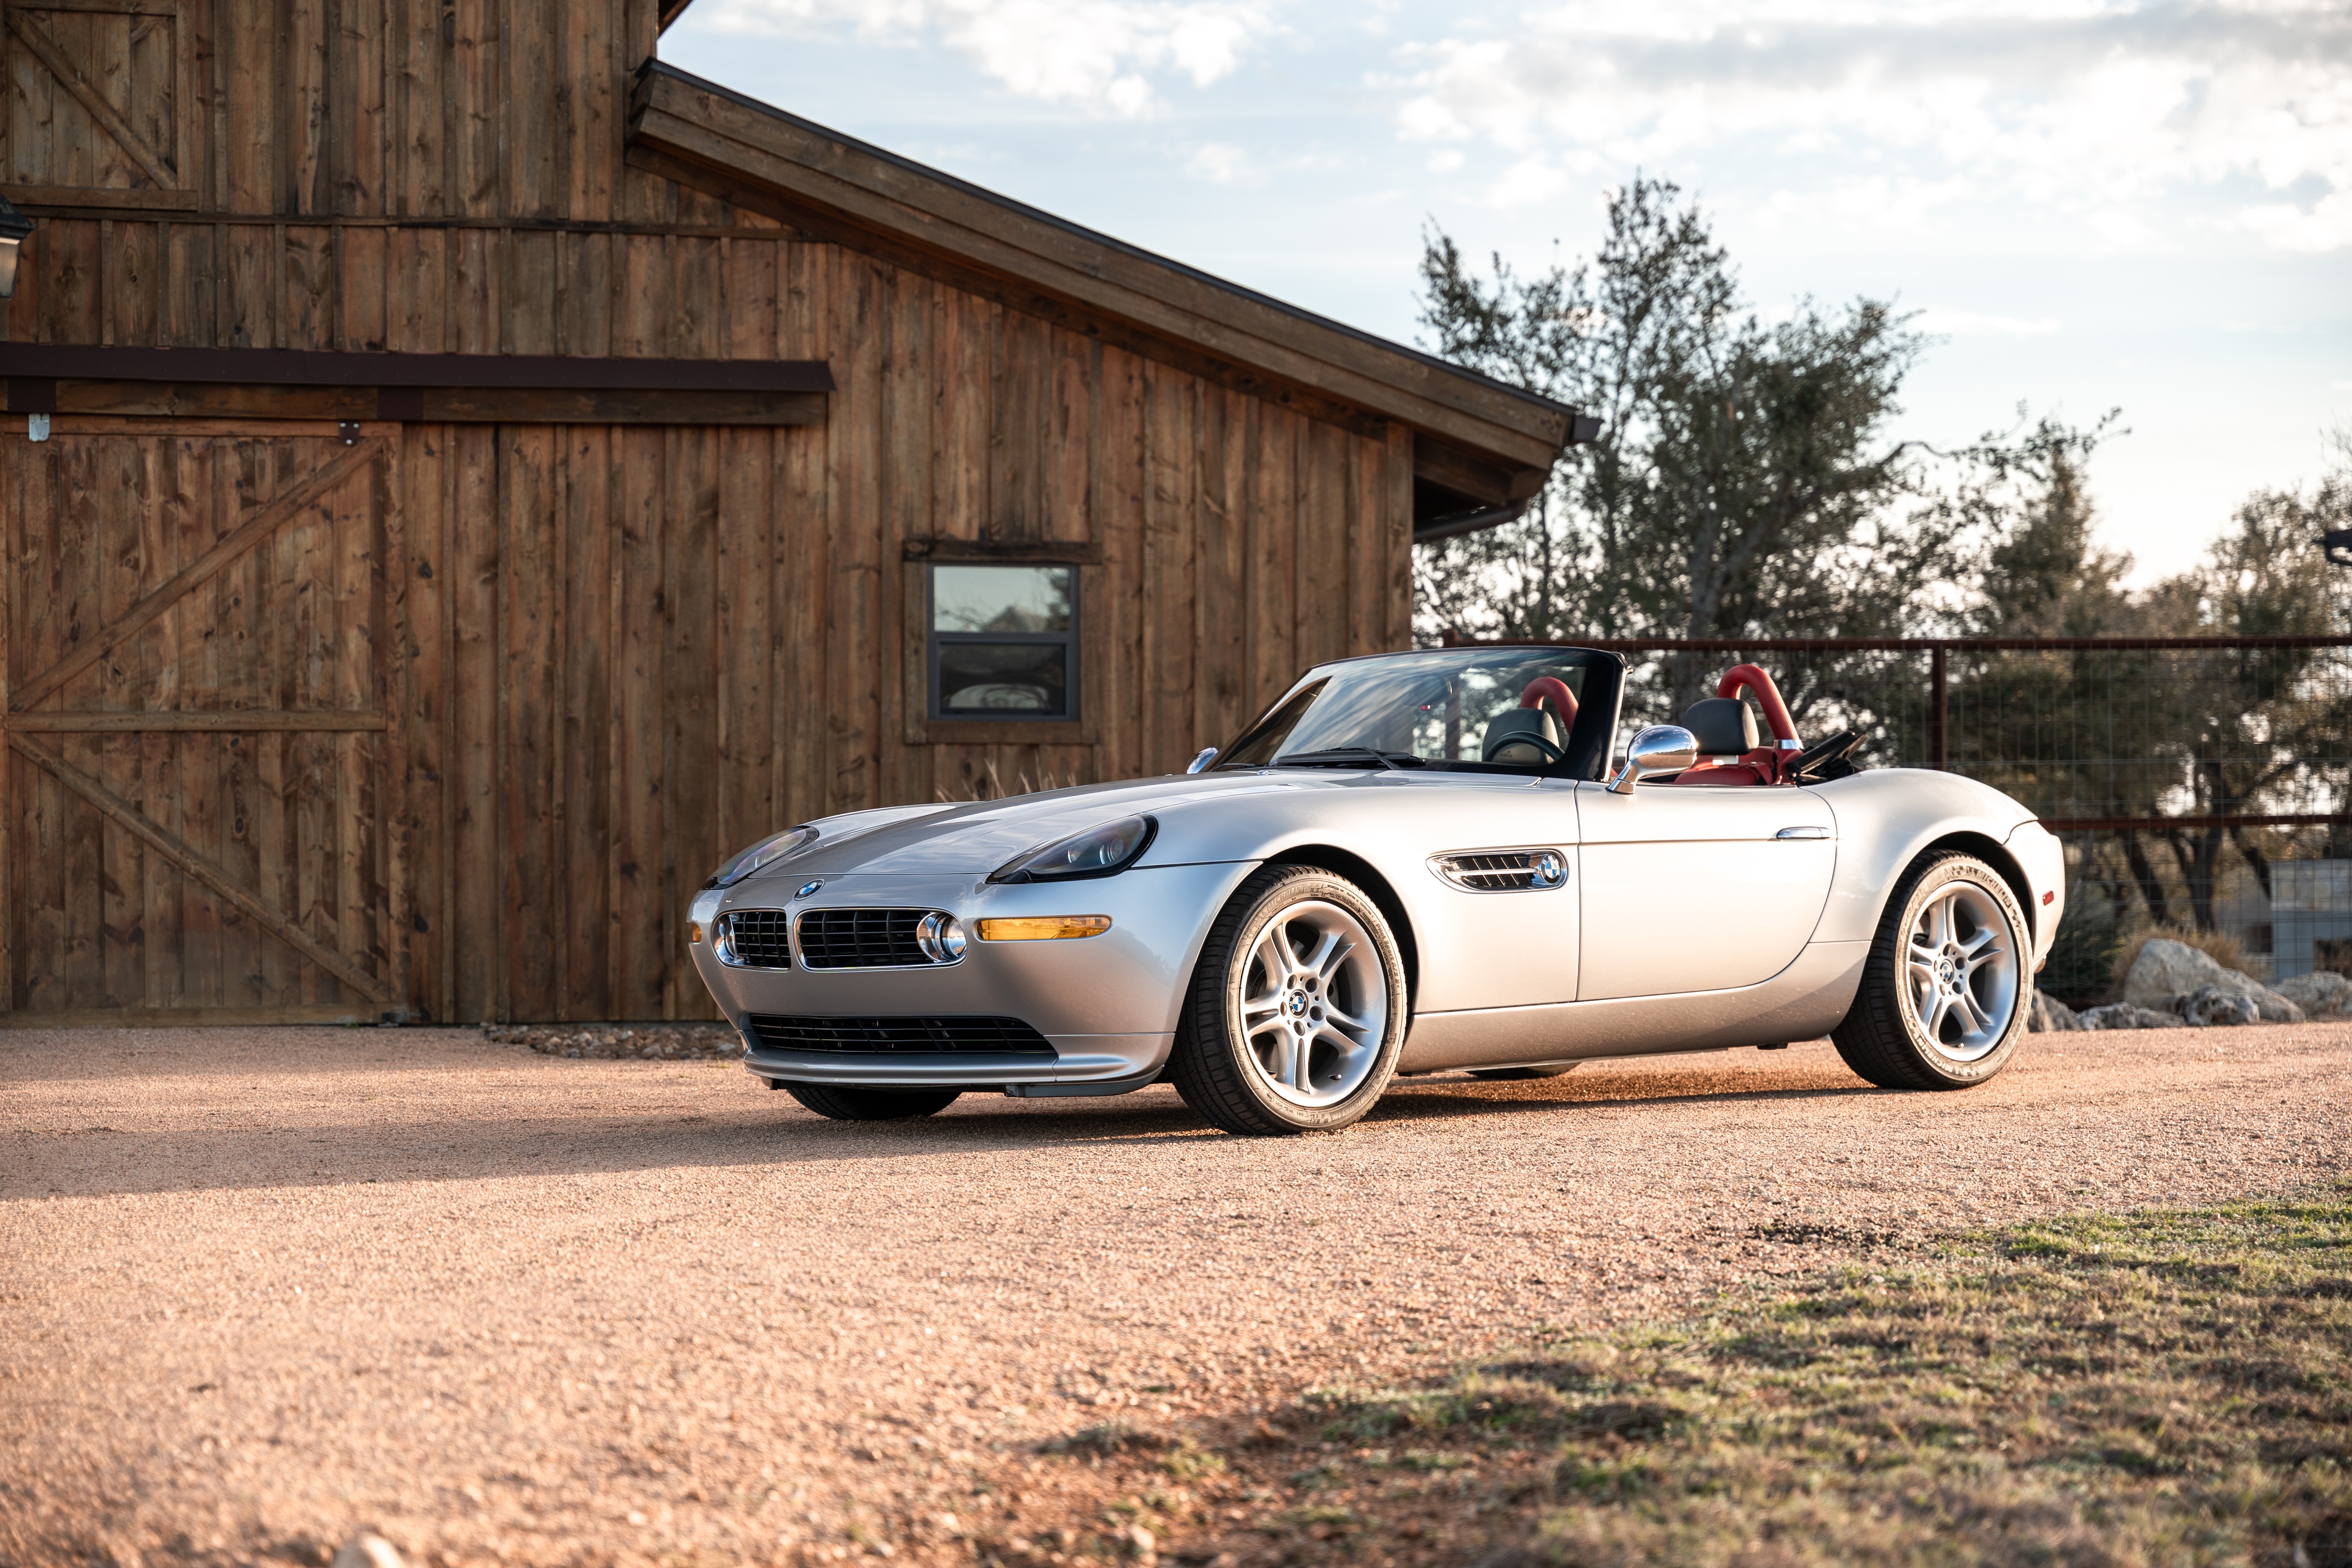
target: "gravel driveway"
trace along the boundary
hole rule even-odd
[[[416,1561],[817,1560],[871,1551],[948,1560],[972,1517],[974,1475],[995,1476],[1016,1510],[1023,1446],[1124,1413],[1162,1423],[1235,1411],[1324,1376],[1378,1373],[1556,1325],[1667,1311],[1738,1277],[1796,1269],[1974,1222],[2063,1209],[2219,1198],[2342,1174],[2352,1099],[2352,1024],[2033,1037],[2000,1080],[1966,1095],[1901,1095],[1865,1089],[1823,1043],[1596,1067],[1534,1084],[1417,1079],[1345,1134],[1269,1142],[1212,1133],[1164,1087],[1117,1100],[966,1099],[932,1121],[868,1128],[820,1121],[728,1064],[561,1060],[459,1030],[22,1030],[0,1036],[0,1563],[295,1557],[375,1524]]]

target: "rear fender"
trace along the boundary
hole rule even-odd
[[[2005,844],[2019,824],[2032,820],[2032,813],[1996,790],[1959,775],[1920,770],[1873,770],[1812,787],[1831,807],[1837,823],[1840,853],[1831,894],[1814,941],[1871,941],[1895,884],[1920,856],[1940,846],[1961,848],[1986,860],[2008,881],[2026,913],[2037,955],[2047,948],[2036,897],[2023,868]]]

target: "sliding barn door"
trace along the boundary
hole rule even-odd
[[[388,817],[386,692],[394,687],[383,563],[398,545],[390,427],[294,436],[161,430],[64,419],[51,440],[0,442],[6,578],[0,626],[0,718],[6,746],[0,783],[0,1005],[20,1022],[79,1018],[289,1021],[406,1012],[393,921],[402,882]]]

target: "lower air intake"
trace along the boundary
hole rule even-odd
[[[1050,1058],[1056,1054],[1045,1037],[1023,1020],[1002,1017],[914,1017],[795,1016],[754,1015],[748,1020],[760,1047],[765,1050],[856,1054],[931,1053],[985,1053],[1034,1055]]]

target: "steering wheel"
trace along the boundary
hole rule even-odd
[[[1792,779],[1806,779],[1816,772],[1843,760],[1861,744],[1863,738],[1858,731],[1845,731],[1817,743],[1801,752],[1786,766],[1784,776]]]

